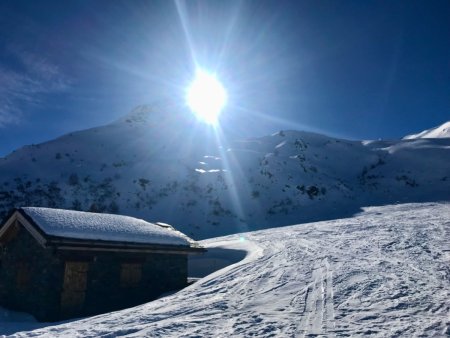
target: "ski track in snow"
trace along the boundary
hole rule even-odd
[[[121,336],[180,337],[352,337],[364,336],[385,337],[445,337],[450,335],[450,204],[410,204],[368,208],[363,213],[352,218],[272,229],[245,234],[246,241],[239,244],[239,234],[205,241],[206,246],[215,247],[219,241],[249,248],[250,254],[242,261],[211,274],[189,287],[175,294],[141,306],[55,326],[50,326],[35,331],[16,333],[18,337],[56,336],[73,337],[117,337]]]

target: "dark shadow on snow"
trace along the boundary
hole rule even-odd
[[[208,248],[206,253],[199,255],[189,257],[188,266],[188,274],[190,278],[199,278],[204,277],[212,273],[225,267],[238,262],[242,260],[247,256],[247,252],[244,250],[231,249],[217,248]]]

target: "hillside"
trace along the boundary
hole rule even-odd
[[[0,217],[4,217],[13,206],[43,206],[125,214],[149,220],[167,222],[196,239],[207,238],[233,233],[291,224],[350,216],[369,205],[448,200],[450,188],[450,138],[419,138],[391,141],[350,141],[302,131],[281,131],[272,135],[259,138],[233,141],[222,135],[218,136],[177,107],[157,106],[141,106],[109,125],[71,133],[49,142],[24,147],[0,159]]]
[[[365,208],[363,212],[352,218],[291,226],[208,240],[203,242],[212,251],[219,248],[248,251],[244,260],[207,276],[177,293],[137,307],[53,326],[43,323],[24,322],[18,323],[12,318],[0,324],[5,335],[17,332],[17,337],[144,337],[335,337],[444,337],[450,334],[449,314],[450,264],[450,204],[425,203]],[[35,331],[27,331],[38,327],[43,327]]]
[[[449,121],[437,127],[427,130],[421,132],[417,134],[413,134],[405,136],[404,139],[408,139],[427,138],[450,138],[450,121]]]

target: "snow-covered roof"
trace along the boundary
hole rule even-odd
[[[165,227],[132,217],[119,215],[94,213],[68,210],[36,207],[24,207],[20,208],[46,235],[66,238],[92,240],[112,241],[136,243],[165,245],[190,246],[191,242],[189,238],[180,232],[170,227]]]

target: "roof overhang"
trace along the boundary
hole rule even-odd
[[[16,209],[10,215],[0,229],[0,242],[7,235],[9,230],[14,227],[17,221],[30,233],[43,248],[51,248],[59,250],[98,252],[122,252],[145,253],[176,254],[180,254],[184,255],[191,254],[199,254],[207,251],[202,246],[185,246],[152,244],[125,242],[97,240],[89,240],[50,236],[44,233],[34,221],[20,209]]]
[[[97,240],[84,240],[55,237],[48,237],[47,246],[50,246],[60,250],[107,251],[133,252],[136,253],[140,252],[145,253],[185,254],[199,254],[207,251],[203,247],[181,246],[133,243],[125,242],[117,242]]]
[[[36,240],[41,246],[45,247],[47,242],[44,234],[31,222],[18,210],[14,210],[14,212],[9,217],[0,229],[0,241],[16,223],[17,220]]]

